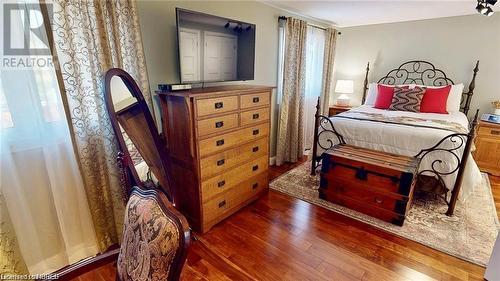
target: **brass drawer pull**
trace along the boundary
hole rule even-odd
[[[259,118],[259,114],[253,114],[253,119],[258,119]]]
[[[500,131],[496,130],[491,130],[491,135],[500,135]]]
[[[216,146],[220,146],[224,145],[224,139],[220,139],[222,140],[217,140],[216,142]]]
[[[217,166],[221,166],[225,164],[225,160],[223,159],[217,161]]]
[[[226,201],[224,200],[222,201],[218,204],[219,209],[220,208],[221,208],[225,206],[226,205]]]
[[[378,204],[382,204],[383,202],[383,200],[378,198],[375,198],[375,202]]]
[[[225,184],[225,180],[221,180],[223,181],[218,182],[218,187],[223,187]]]
[[[253,103],[258,103],[259,101],[259,97],[254,97],[253,99]]]
[[[256,189],[258,187],[258,183],[254,183],[252,187],[252,189]]]
[[[258,168],[258,165],[256,165],[252,167],[252,171],[254,171],[258,170],[259,166]]]
[[[223,121],[219,121],[215,123],[215,127],[218,128],[219,128],[223,127],[224,123]]]
[[[259,130],[257,129],[255,130],[253,130],[253,135],[258,135],[259,134]]]
[[[223,108],[223,102],[217,102],[213,105],[215,105],[215,109],[219,109]]]
[[[259,147],[257,146],[252,148],[252,152],[257,152],[259,149]]]

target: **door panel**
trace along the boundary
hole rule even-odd
[[[200,81],[200,35],[199,31],[181,30],[180,33],[180,51],[181,77],[182,81]]]

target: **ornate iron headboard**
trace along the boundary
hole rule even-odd
[[[449,78],[448,78],[444,71],[435,67],[432,63],[420,60],[412,60],[402,64],[397,68],[390,71],[383,77],[378,80],[378,83],[391,85],[412,84],[431,86],[439,86],[452,85],[455,83]],[[475,80],[478,70],[479,61],[477,61],[473,73],[473,77],[471,82],[465,92],[463,92],[460,109],[467,115],[472,97],[474,93],[475,84]],[[362,102],[365,101],[368,88],[368,80],[369,64],[368,62],[365,78],[364,92]]]

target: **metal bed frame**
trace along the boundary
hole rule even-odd
[[[444,187],[446,191],[441,197],[448,206],[447,215],[453,215],[463,179],[464,168],[467,162],[471,149],[477,123],[479,108],[475,114],[470,125],[469,133],[454,133],[447,136],[440,140],[437,144],[430,148],[422,149],[415,157],[422,159],[437,151],[449,153],[456,161],[456,165],[450,170],[442,170],[438,166],[445,161],[439,159],[433,161],[430,168],[418,172],[418,177],[432,176]],[[399,67],[390,71],[383,77],[378,80],[378,83],[390,85],[413,84],[432,86],[440,86],[453,85],[454,83],[442,70],[438,69],[430,62],[418,60],[412,60],[401,64]],[[332,148],[336,144],[346,144],[342,135],[338,133],[329,117],[320,114],[320,97],[316,107],[314,138],[312,153],[311,175],[316,175],[316,170],[321,164],[321,156],[317,156],[318,146],[325,151]],[[462,93],[462,98],[460,106],[460,110],[466,115],[468,114],[475,87],[475,81],[479,68],[479,61],[477,61],[473,70],[473,76],[466,92]],[[457,171],[457,176],[455,180],[454,187],[452,191],[446,185],[443,177],[454,174]],[[365,102],[368,86],[369,63],[368,62],[364,83],[364,89],[362,103]],[[320,136],[324,134],[329,136],[326,140],[320,141]],[[443,148],[443,143],[449,143],[452,147]],[[459,152],[462,146],[464,150],[461,156]]]

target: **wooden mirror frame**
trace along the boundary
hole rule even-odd
[[[171,202],[175,205],[172,183],[170,173],[170,160],[164,143],[161,139],[154,121],[141,91],[133,78],[124,70],[117,68],[112,68],[107,71],[105,75],[105,100],[111,123],[118,142],[120,151],[117,156],[117,159],[122,166],[127,177],[132,181],[127,186],[127,196],[131,191],[131,186],[135,185],[145,188],[139,177],[122,134],[121,126],[125,132],[134,144],[146,163],[158,180],[163,190]],[[116,111],[112,98],[111,79],[117,75],[123,82],[132,95],[137,101]],[[149,134],[145,134],[143,130],[149,130]]]

